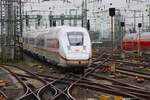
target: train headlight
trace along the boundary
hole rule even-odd
[[[86,50],[86,46],[83,46],[83,50]]]
[[[69,46],[66,47],[68,48],[66,49],[71,50],[71,47]]]

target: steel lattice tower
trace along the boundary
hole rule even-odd
[[[1,41],[0,39],[1,43],[1,56],[2,62],[6,62],[10,60],[12,61],[16,60],[17,61],[23,57],[22,50],[22,45],[23,47],[22,40],[22,14],[23,16],[22,11],[22,4],[21,0],[0,0],[1,4],[0,2],[0,13],[1,17],[0,15],[1,23],[0,21],[1,29]]]

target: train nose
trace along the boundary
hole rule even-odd
[[[66,55],[67,60],[68,59],[72,59],[76,60],[79,59],[84,60],[89,59],[89,54],[87,53],[70,53]]]

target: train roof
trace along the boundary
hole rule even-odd
[[[150,32],[141,32],[140,39],[143,40],[150,40]],[[137,40],[139,39],[139,34],[135,34],[137,35],[133,37],[135,38],[132,39]]]
[[[128,40],[126,41],[130,40],[133,40],[134,38],[137,34],[133,33],[135,34],[125,34],[124,38],[122,39],[124,40]]]
[[[49,29],[49,31],[50,33],[54,31],[56,32],[56,31],[60,32],[58,31],[66,31],[64,32],[73,31],[83,31],[81,32],[86,31],[86,29],[82,27],[78,27],[70,26],[56,26],[58,27],[53,27]]]
[[[124,40],[128,41],[129,40],[138,40],[139,38],[139,34],[137,33],[133,33],[135,34],[127,34],[124,36]],[[141,32],[141,36],[140,39],[145,40],[150,40],[150,32]]]
[[[150,40],[150,32],[145,32],[141,33],[141,39],[148,40]]]
[[[48,34],[50,34],[50,37],[55,38],[58,36],[63,35],[62,33],[73,32],[84,32],[82,33],[87,34],[87,32],[85,28],[81,27],[65,26],[56,26],[58,27],[53,27],[49,28],[49,30]]]
[[[48,33],[49,30],[47,29],[43,29],[41,30],[37,30],[24,32],[23,35],[24,37],[28,36],[26,37],[35,37],[40,34],[43,33]]]
[[[44,35],[46,38],[46,36],[54,38],[54,37],[58,37],[56,36],[60,33],[61,35],[62,31],[65,32],[69,32],[73,31],[86,33],[87,32],[85,28],[81,27],[66,26],[58,26],[56,27],[50,27],[52,28],[38,30],[25,32],[23,35],[25,37],[33,37],[33,38],[37,36],[39,37]]]

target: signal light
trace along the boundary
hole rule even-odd
[[[124,27],[125,25],[125,23],[123,22],[121,22],[121,27]]]
[[[139,28],[143,26],[142,25],[141,23],[138,23],[138,26]]]
[[[40,26],[40,22],[42,18],[42,16],[41,15],[37,15],[37,18],[38,26]]]
[[[26,26],[29,26],[29,15],[25,15],[26,22]]]
[[[111,16],[115,16],[115,8],[109,8],[109,15]]]
[[[87,30],[90,30],[90,20],[87,20]]]
[[[53,21],[53,26],[56,26],[56,21]]]

